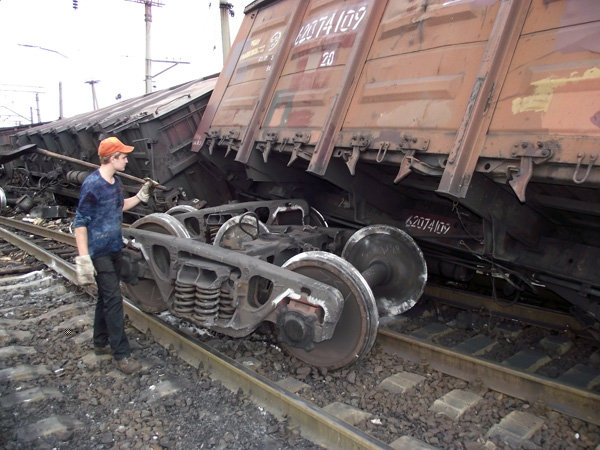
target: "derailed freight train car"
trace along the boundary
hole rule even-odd
[[[167,186],[168,190],[156,191],[147,207],[138,207],[126,215],[136,217],[154,211],[164,211],[175,205],[183,203],[194,204],[194,198],[201,198],[210,203],[227,201],[229,194],[225,181],[215,177],[199,163],[197,156],[189,151],[193,137],[215,82],[215,76],[189,82],[163,90],[130,99],[96,110],[21,130],[16,130],[13,139],[15,148],[11,150],[9,145],[0,150],[0,189],[15,199],[29,198],[28,205],[39,204],[67,204],[76,202],[82,180],[93,170],[76,163],[28,150],[35,146],[59,155],[98,165],[97,149],[99,141],[108,136],[116,136],[135,148],[130,155],[127,173],[139,178],[150,177]],[[139,185],[124,180],[124,189],[133,194],[139,189]],[[18,209],[28,211],[20,200]],[[205,173],[201,178],[197,175],[201,172]]]
[[[516,298],[543,291],[551,297],[565,299],[588,319],[592,331],[600,331],[600,259],[600,4],[593,0],[264,0],[248,5],[242,25],[195,135],[192,149],[224,175],[237,192],[257,201],[197,212],[180,210],[168,215],[147,217],[125,232],[135,248],[141,249],[145,260],[132,263],[130,294],[144,308],[157,311],[168,308],[177,315],[231,335],[244,336],[265,320],[274,323],[287,349],[308,363],[329,368],[341,367],[365,355],[373,344],[379,314],[395,314],[410,308],[421,294],[427,274],[466,287],[477,281],[494,295]],[[159,239],[154,230],[170,236]],[[362,228],[350,237],[347,231]]]
[[[230,181],[263,197],[303,197],[334,222],[356,226],[382,222],[402,227],[418,240],[427,255],[430,272],[463,280],[476,270],[505,280],[519,290],[544,285],[596,319],[600,318],[600,160],[600,4],[594,0],[459,0],[255,1],[247,7],[245,19],[203,117],[192,147],[227,173]]]

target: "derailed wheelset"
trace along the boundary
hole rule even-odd
[[[310,365],[331,370],[347,366],[365,357],[374,345],[380,315],[401,313],[413,306],[421,295],[427,276],[425,261],[419,248],[405,232],[389,226],[369,226],[354,233],[346,229],[311,225],[311,209],[302,201],[271,201],[243,203],[201,210],[179,211],[175,214],[150,214],[122,231],[127,242],[126,261],[126,292],[130,299],[143,310],[153,312],[168,310],[175,316],[228,336],[242,337],[252,333],[263,321],[272,323],[284,348],[294,356]]]

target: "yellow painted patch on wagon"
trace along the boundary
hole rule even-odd
[[[570,77],[564,78],[558,78],[550,77],[530,83],[534,86],[534,94],[524,97],[519,97],[513,100],[512,105],[512,110],[513,114],[525,112],[546,112],[552,100],[553,95],[556,89],[571,83],[576,83],[592,79],[600,78],[600,68],[596,67],[586,70],[582,76],[576,72],[572,73]]]

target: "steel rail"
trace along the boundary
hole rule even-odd
[[[539,402],[548,406],[555,410],[600,426],[600,395],[552,380],[542,376],[520,371],[495,363],[442,347],[420,339],[402,334],[386,329],[379,329],[378,342],[387,348],[410,360],[417,362],[426,361],[432,367],[446,374],[472,382],[481,382],[485,387],[532,403]]]
[[[174,348],[180,358],[195,367],[202,367],[209,372],[212,377],[234,392],[241,388],[253,401],[277,417],[282,418],[286,417],[293,425],[297,425],[303,437],[317,444],[330,448],[359,449],[385,449],[391,447],[309,403],[299,397],[215,350],[182,334],[172,327],[139,309],[125,298],[123,302],[125,312],[134,327],[144,333],[150,331],[157,342],[166,348]],[[61,258],[52,254],[26,239],[0,227],[0,237],[36,257],[70,281],[75,283],[76,276],[75,267]],[[42,233],[41,227],[18,221],[5,222],[5,217],[0,222],[34,234]],[[56,233],[66,236],[70,235],[46,229],[49,238]]]
[[[5,217],[0,217],[0,225],[8,226],[14,228],[40,236],[55,240],[70,246],[75,246],[75,236],[57,230],[53,230],[29,223]]]
[[[73,283],[76,283],[76,277],[75,266],[28,240],[16,234],[9,231],[2,227],[0,227],[0,238],[23,250],[45,264],[50,268],[69,280]]]
[[[509,301],[495,300],[489,296],[459,290],[442,286],[429,284],[425,288],[425,295],[429,296],[434,301],[465,309],[473,309],[484,310],[496,316],[514,319],[541,327],[557,330],[570,330],[580,334],[585,333],[586,327],[579,322],[574,317],[567,314],[534,306],[522,304],[509,304]]]

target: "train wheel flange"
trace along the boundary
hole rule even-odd
[[[162,297],[154,279],[146,278],[142,278],[135,284],[125,284],[125,289],[127,297],[137,305],[141,309],[146,312],[157,313],[167,310],[167,306]],[[181,222],[166,213],[155,213],[146,216],[134,222],[130,227],[133,228],[184,238],[191,237]],[[156,259],[165,259],[168,257],[159,253],[151,256]],[[154,261],[163,266],[170,263],[169,261]]]
[[[351,264],[335,255],[325,252],[315,251],[298,254],[287,261],[283,267],[334,287],[340,291],[345,300],[342,312],[331,339],[315,343],[311,351],[301,348],[283,344],[284,348],[295,357],[310,365],[331,370],[338,369],[353,363],[361,359],[371,350],[377,334],[378,322],[378,316],[376,304],[370,288],[362,276]]]
[[[384,225],[376,225],[363,228],[353,234],[344,247],[342,257],[349,262],[364,275],[371,288],[376,299],[380,315],[395,315],[403,313],[414,306],[423,292],[427,278],[427,268],[422,251],[411,237],[403,231],[395,227]]]

